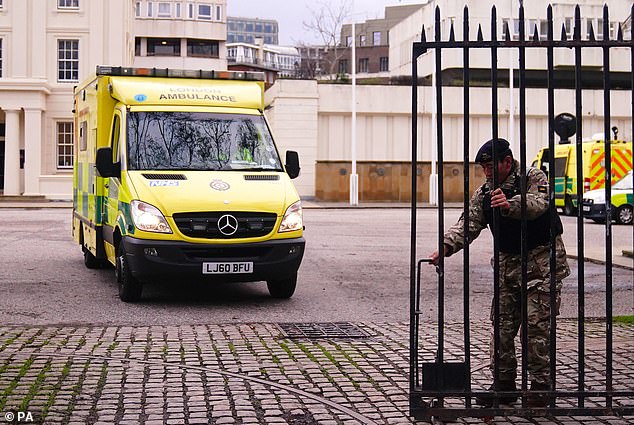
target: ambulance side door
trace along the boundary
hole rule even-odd
[[[105,200],[106,206],[106,212],[105,223],[114,231],[118,214],[119,202],[119,192],[121,184],[121,176],[116,177],[110,177],[106,186],[107,190],[107,196]],[[110,135],[110,145],[112,149],[113,157],[113,162],[116,164],[121,164],[121,158],[122,156],[120,151],[121,143],[122,114],[119,110],[115,110]]]

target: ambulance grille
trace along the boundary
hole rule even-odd
[[[187,179],[185,175],[181,174],[153,174],[146,173],[142,174],[146,179],[153,180],[185,180]]]
[[[229,212],[203,212],[201,213],[177,213],[173,214],[173,218],[180,232],[189,237],[211,239],[235,239],[257,237],[265,236],[273,231],[277,219],[277,215],[273,213]],[[230,215],[237,219],[238,225],[237,230],[232,235],[226,235],[221,232],[218,225],[220,218],[226,215]]]
[[[279,175],[268,175],[264,174],[266,175],[244,175],[244,180],[251,181],[275,181],[279,180]]]

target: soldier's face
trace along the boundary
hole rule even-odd
[[[511,156],[506,156],[503,160],[498,162],[497,167],[498,183],[502,183],[508,176],[512,167],[512,163],[513,161]],[[480,164],[483,170],[487,180],[491,181],[493,180],[494,168],[493,161]]]

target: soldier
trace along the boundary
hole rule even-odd
[[[469,207],[468,240],[473,241],[486,226],[492,227],[494,207],[499,209],[498,229],[499,261],[499,376],[493,378],[498,382],[498,391],[516,391],[517,362],[514,341],[521,324],[521,265],[521,204],[519,164],[514,158],[506,140],[498,138],[496,142],[489,140],[480,147],[475,160],[484,170],[486,181],[475,192],[470,201]],[[537,391],[528,395],[528,407],[542,407],[547,405],[547,396],[542,392],[550,389],[549,335],[550,327],[550,221],[547,177],[540,169],[530,168],[527,172],[527,189],[526,198],[528,265],[527,285],[528,289],[527,311],[528,317],[528,369],[531,381],[530,391]],[[561,221],[557,215],[555,244],[556,256],[556,314],[559,314],[561,280],[570,274],[565,249],[561,235],[563,231]],[[444,234],[444,254],[447,258],[463,248],[464,233],[464,216]],[[476,403],[490,407],[495,399],[491,393],[476,398]],[[499,403],[511,404],[518,399],[516,395],[499,396]],[[429,256],[433,264],[438,264],[439,254],[437,250]],[[493,166],[497,166],[498,188],[493,183]],[[493,372],[493,330],[490,349],[491,357],[490,367]],[[497,165],[493,163],[493,148],[496,152]],[[491,307],[491,322],[495,311]]]

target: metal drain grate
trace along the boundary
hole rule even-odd
[[[278,324],[285,336],[290,339],[319,339],[340,338],[351,339],[368,338],[370,335],[352,323],[346,322],[333,322],[329,323],[284,323]]]

